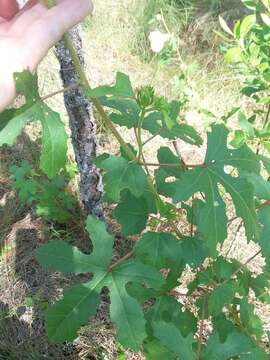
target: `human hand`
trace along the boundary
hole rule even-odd
[[[14,72],[20,72],[28,68],[33,72],[39,63],[55,43],[60,40],[64,33],[78,23],[94,9],[91,0],[56,0],[56,6],[50,9],[37,0],[29,0],[25,6],[19,11],[16,0],[0,0],[0,112],[11,103],[16,95],[15,84],[13,77]]]

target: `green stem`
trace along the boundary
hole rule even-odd
[[[207,300],[207,296],[204,296],[202,312],[202,318],[200,323],[199,330],[198,347],[196,356],[196,360],[200,360],[201,359],[201,355],[203,342],[203,334],[205,323],[206,314]]]
[[[137,133],[138,151],[138,159],[139,163],[142,157],[143,151],[142,131],[142,127],[145,115],[145,110],[142,110],[142,111],[138,125]]]

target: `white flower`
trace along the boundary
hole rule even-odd
[[[166,42],[169,40],[170,36],[169,34],[160,32],[160,31],[157,30],[155,31],[150,32],[149,36],[149,40],[151,45],[151,48],[153,52],[157,53],[161,52],[164,47]]]

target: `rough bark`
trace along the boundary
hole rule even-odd
[[[65,105],[68,113],[71,132],[71,136],[75,154],[75,158],[78,168],[80,176],[80,191],[81,199],[84,209],[87,214],[92,214],[100,218],[104,216],[101,202],[102,188],[102,184],[101,177],[93,163],[96,156],[96,128],[92,106],[81,89],[77,88],[65,92],[64,97]],[[78,82],[77,75],[68,51],[65,47],[62,40],[56,47],[56,54],[60,64],[60,73],[63,83],[65,88]],[[76,48],[81,61],[82,66],[85,66],[82,48],[82,41],[79,32],[78,26],[70,32],[73,42]]]

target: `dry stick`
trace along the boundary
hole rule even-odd
[[[173,142],[173,145],[179,158],[181,165],[182,168],[187,169],[187,164],[186,166],[184,159],[183,161],[179,146],[178,142],[175,139]]]
[[[238,216],[236,216],[228,220],[228,226],[237,219],[238,219]]]
[[[183,168],[183,166],[182,164],[164,163],[146,163],[147,166],[156,167],[164,167]],[[207,166],[207,164],[203,164],[205,163],[201,164],[185,164],[185,167],[188,168],[194,168],[201,167],[206,168]],[[138,164],[142,165],[144,164],[140,163]]]
[[[175,232],[179,237],[180,239],[181,237],[182,239],[183,235],[179,230],[176,225],[172,222],[171,221],[170,226],[173,228]],[[167,223],[167,221],[163,220],[152,215],[149,216],[149,217],[155,220],[159,220],[157,221],[164,223],[165,226]]]
[[[59,94],[72,90],[77,89],[79,86],[79,84],[75,84],[68,86],[59,90],[49,94],[42,97],[41,100],[44,101]]]
[[[74,47],[71,39],[68,33],[63,35],[63,39],[65,46],[69,52],[75,68],[79,77],[82,86],[84,90],[85,94],[92,102],[100,114],[105,125],[112,133],[118,141],[123,148],[125,152],[130,159],[131,160],[135,160],[136,158],[131,150],[119,133],[116,128],[107,115],[103,108],[101,104],[97,99],[90,96],[88,91],[91,90],[91,87],[84,71],[81,65],[79,57]],[[45,0],[46,5],[50,8],[55,5],[55,0]]]
[[[110,272],[116,267],[122,263],[126,260],[133,256],[133,251],[131,251],[125,255],[114,263],[109,267],[108,272]]]
[[[241,265],[235,272],[234,271],[230,278],[226,280],[221,283],[220,283],[218,287],[219,287],[227,283],[235,276],[248,264],[253,260],[259,255],[261,254],[262,250],[260,250],[258,251],[242,264]]]
[[[241,220],[235,232],[235,235],[233,240],[232,240],[228,250],[227,251],[225,255],[226,260],[228,256],[232,249],[235,242],[237,238],[237,234],[238,232],[241,228],[243,224],[243,221]]]
[[[143,143],[143,147],[144,146],[151,141],[157,136],[160,134],[160,130],[158,133],[154,134]]]
[[[89,93],[91,87],[84,70],[81,64],[80,59],[74,47],[71,39],[68,33],[65,33],[63,37],[64,44],[69,53],[80,80],[80,82],[84,90],[85,95],[92,102],[102,118],[104,124],[107,129],[110,130],[121,146],[128,157],[130,161],[137,161],[137,159],[130,148],[124,140],[106,113],[98,99],[92,97]],[[159,195],[156,190],[152,179],[148,176],[149,185],[151,190],[156,198],[159,198]],[[44,1],[48,8],[52,8],[55,4],[55,0],[44,0]],[[142,165],[147,166],[145,163]]]
[[[265,202],[261,204],[256,207],[257,209],[261,209],[262,207],[269,206],[270,204],[270,200],[269,200],[265,201]]]

